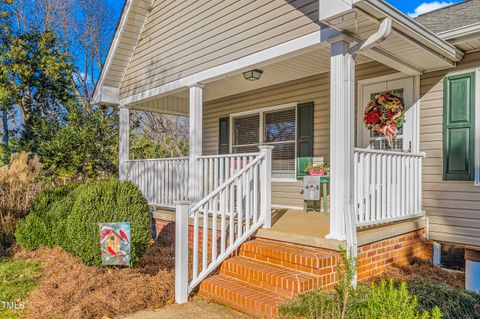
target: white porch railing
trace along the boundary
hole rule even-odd
[[[384,151],[356,148],[354,155],[354,174],[355,178],[354,191],[355,214],[357,227],[379,224],[423,215],[422,204],[422,161],[425,156],[424,152],[417,154],[400,152]]]
[[[223,156],[203,157],[204,168],[208,167],[209,185],[218,185],[200,201],[190,208],[188,203],[181,203],[177,205],[176,214],[176,235],[175,278],[176,284],[175,298],[177,303],[186,302],[191,291],[227,258],[260,227],[271,227],[271,147],[261,147],[261,153],[238,156]],[[189,240],[189,216],[193,221],[193,231]],[[191,257],[190,259],[188,242],[192,242]],[[188,260],[192,260],[190,270]],[[226,172],[221,174],[215,172]]]
[[[233,154],[219,155],[201,156],[197,158],[200,162],[201,178],[200,186],[202,189],[201,193],[203,197],[209,194],[224,182],[224,181],[233,176],[259,155],[256,153],[244,153],[242,154]]]
[[[186,156],[179,158],[144,159],[138,160],[129,160],[125,162],[126,179],[137,185],[144,195],[150,205],[172,208],[175,208],[174,201],[187,200],[188,196],[188,178],[189,160]]]

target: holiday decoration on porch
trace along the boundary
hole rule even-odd
[[[128,266],[130,262],[130,223],[126,222],[119,222],[115,223],[99,223],[100,235],[100,242],[102,262],[103,265],[113,265]]]
[[[364,123],[367,129],[376,134],[381,134],[385,136],[390,146],[392,146],[393,139],[398,133],[398,129],[403,126],[404,120],[404,107],[402,99],[386,91],[385,93],[377,95],[366,105],[364,113]]]

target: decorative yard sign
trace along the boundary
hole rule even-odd
[[[320,200],[320,177],[318,176],[304,176],[304,200],[310,200],[316,201]]]
[[[130,222],[118,222],[114,223],[99,223],[100,235],[100,241],[102,264],[105,265],[113,265],[128,266],[130,262]]]
[[[364,113],[364,123],[367,129],[376,134],[383,134],[386,138],[391,147],[393,139],[398,133],[398,128],[402,127],[404,120],[404,107],[402,99],[388,92],[384,92],[386,93],[377,95],[366,105]]]

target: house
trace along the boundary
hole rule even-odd
[[[175,228],[176,260],[176,302],[186,302],[193,289],[207,297],[258,317],[276,317],[279,305],[302,291],[316,287],[330,287],[338,281],[335,266],[339,259],[339,247],[345,247],[350,255],[358,257],[357,279],[362,280],[380,273],[391,263],[405,263],[415,256],[439,260],[440,245],[448,243],[466,248],[468,288],[479,289],[480,213],[480,133],[478,81],[480,62],[480,18],[467,8],[480,5],[478,0],[473,0],[412,19],[385,2],[376,0],[173,1],[127,0],[94,95],[97,104],[117,105],[120,111],[119,176],[138,185],[151,205],[157,208],[154,214],[160,235]],[[129,159],[129,114],[132,110],[189,116],[189,157],[161,159]],[[330,163],[328,213],[302,213],[304,165],[309,161]],[[388,93],[401,99],[404,121],[398,122],[398,135],[376,134],[364,128],[364,109],[370,101]],[[457,9],[470,16],[456,18]]]

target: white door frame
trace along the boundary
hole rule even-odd
[[[406,122],[404,128],[404,143],[403,150],[406,151],[409,149],[409,143],[411,140],[411,151],[415,153],[419,152],[420,114],[420,76],[413,76],[400,73],[396,73],[387,75],[360,80],[357,83],[357,121],[356,126],[357,130],[356,137],[356,145],[359,147],[364,147],[366,141],[364,136],[365,130],[363,122],[364,102],[363,87],[369,85],[387,83],[385,82],[402,80],[412,80],[412,97],[411,106],[408,110],[408,123]]]

